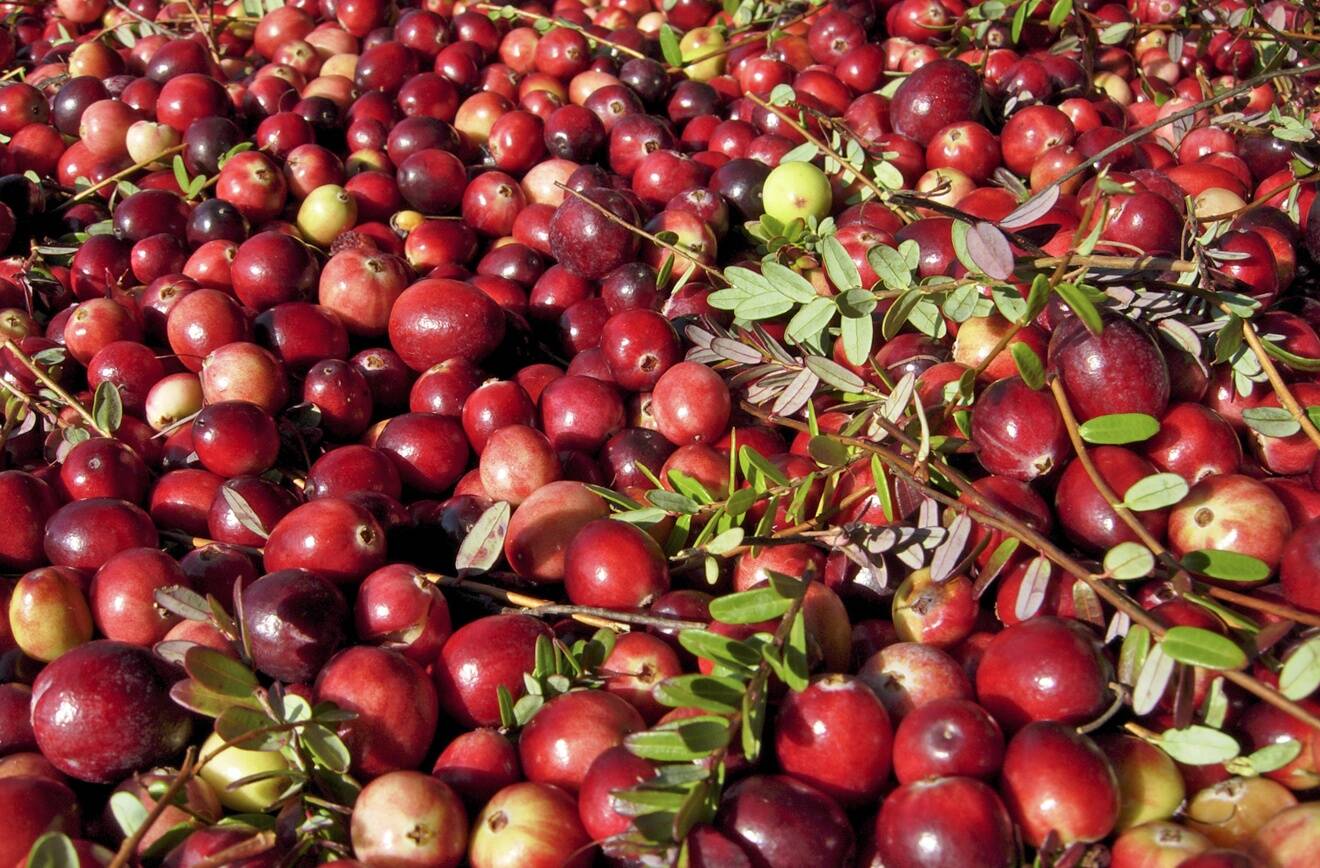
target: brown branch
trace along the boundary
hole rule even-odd
[[[153,164],[182,152],[187,145],[179,144],[167,149],[147,160],[140,161],[93,184],[81,190],[60,205],[60,209],[67,208],[94,195],[101,190],[115,184],[133,174]]]
[[[100,436],[108,438],[114,436],[99,425],[91,412],[53,379],[46,371],[21,349],[17,345],[12,339],[5,339],[1,347],[10,352],[17,361],[21,364],[47,389],[56,396],[60,402],[76,411],[94,432]]]
[[[155,803],[141,824],[129,835],[123,841],[109,864],[108,868],[125,868],[133,859],[137,847],[145,835],[171,804],[175,796],[201,766],[196,764],[196,747],[189,747],[179,771],[174,777],[163,793],[156,799]]]

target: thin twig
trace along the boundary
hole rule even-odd
[[[11,353],[15,359],[32,373],[42,385],[57,397],[60,402],[76,411],[94,432],[103,437],[113,437],[111,433],[102,428],[88,409],[61,386],[38,364],[17,346],[13,339],[6,339],[0,346]]]

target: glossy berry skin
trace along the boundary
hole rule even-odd
[[[423,371],[447,359],[460,356],[475,361],[483,359],[498,346],[505,333],[504,313],[487,295],[471,285],[448,279],[429,279],[413,284],[399,296],[391,310],[388,329],[391,346],[414,371]]]
[[[1276,568],[1293,528],[1287,509],[1266,483],[1240,474],[1207,476],[1191,487],[1186,497],[1171,509],[1169,523],[1169,544],[1174,556],[1181,558],[1189,552],[1205,549],[1236,552],[1260,560],[1272,571]]]
[[[516,748],[504,734],[493,728],[483,727],[461,733],[447,745],[436,760],[431,773],[452,787],[468,805],[485,805],[499,790],[523,780]]]
[[[1242,461],[1242,448],[1240,440],[1230,424],[1212,409],[1197,403],[1179,403],[1170,407],[1160,422],[1160,430],[1141,445],[1143,455],[1161,471],[1176,473],[1193,485],[1206,476],[1237,473]]]
[[[128,445],[117,439],[96,437],[86,440],[73,447],[66,456],[59,475],[60,484],[67,496],[74,501],[95,498],[115,498],[139,504],[144,501],[148,485],[147,467],[140,456]]]
[[[803,692],[789,692],[780,708],[775,724],[775,752],[781,769],[799,779],[819,788],[845,807],[872,802],[881,791],[888,777],[893,743],[893,733],[886,710],[863,680],[843,675],[827,675],[814,680]]]
[[[635,261],[639,246],[638,236],[601,213],[595,206],[602,206],[617,218],[634,225],[639,223],[636,210],[626,198],[616,191],[598,188],[585,191],[581,196],[567,194],[550,220],[549,248],[560,264],[573,273],[589,279],[600,279],[619,266]]]
[[[158,534],[148,514],[138,507],[125,501],[109,498],[95,498],[66,504],[54,513],[46,524],[44,547],[46,555],[52,564],[87,569],[97,569],[118,552],[132,548],[158,546]]]
[[[457,419],[426,413],[410,413],[392,418],[380,432],[375,445],[392,459],[402,481],[407,488],[427,494],[441,494],[449,490],[462,474],[467,464],[469,454],[467,440]]]
[[[911,782],[897,788],[885,798],[875,822],[876,854],[887,868],[933,868],[946,865],[975,866],[979,868],[1007,868],[1017,863],[1012,823],[1003,803],[995,791],[981,781],[972,778],[952,776]]]
[[[1279,574],[1282,592],[1291,604],[1313,612],[1320,611],[1320,517],[1296,528],[1286,544],[1280,565]]]
[[[1105,756],[1089,738],[1060,723],[1036,722],[1025,728],[1010,740],[1005,756],[1001,791],[1010,814],[1022,831],[1025,842],[1038,847],[1050,831],[1057,832],[1064,843],[1101,840],[1113,829],[1119,810],[1118,784],[1112,767]]]
[[[331,659],[317,677],[315,692],[317,700],[333,702],[338,707],[356,714],[357,718],[340,724],[338,732],[352,754],[354,774],[370,778],[392,771],[416,768],[424,758],[433,738],[438,717],[438,700],[431,679],[418,664],[393,651],[379,648],[359,646],[344,650]]]
[[[8,571],[20,572],[40,566],[45,560],[42,544],[42,534],[47,521],[60,505],[56,495],[45,482],[33,475],[17,470],[0,471],[0,513],[9,517],[9,526],[5,534],[0,535],[0,567]]]
[[[998,723],[979,704],[963,699],[938,699],[915,709],[905,717],[894,735],[894,772],[900,783],[907,784],[926,778],[950,776],[962,776],[990,780],[999,772],[1004,752],[1004,737]]]
[[[447,716],[466,727],[498,726],[500,722],[497,688],[503,684],[515,700],[524,693],[523,673],[531,671],[535,662],[535,645],[538,637],[550,637],[550,629],[537,619],[522,615],[495,615],[477,619],[456,630],[446,643],[438,660],[432,670],[442,709]]]
[[[376,778],[366,785],[357,797],[350,822],[351,838],[354,853],[366,864],[396,866],[400,868],[457,868],[463,861],[467,831],[467,812],[457,794],[447,785],[431,776],[412,770],[400,770]]]
[[[838,868],[851,863],[856,838],[845,814],[831,798],[809,784],[785,775],[757,775],[738,781],[726,790],[715,822],[720,831],[753,855],[753,864],[777,868],[810,865],[826,868]]]
[[[656,768],[650,761],[632,754],[626,747],[619,745],[602,753],[595,759],[585,775],[578,796],[579,815],[588,834],[595,840],[600,841],[612,835],[623,834],[632,828],[632,818],[615,810],[613,791],[630,789],[655,776]]]
[[[1079,319],[1072,317],[1057,326],[1051,337],[1048,353],[1048,365],[1058,373],[1071,407],[1080,423],[1099,416],[1120,413],[1144,413],[1160,419],[1167,407],[1170,393],[1168,367],[1163,355],[1151,336],[1130,320],[1120,317],[1105,318],[1101,335],[1093,335]]]
[[[578,605],[628,610],[644,606],[669,590],[669,575],[664,552],[651,536],[635,526],[610,519],[598,519],[583,526],[572,539],[564,553],[564,581],[569,600]]]
[[[682,358],[682,350],[678,336],[668,319],[654,311],[642,309],[617,312],[606,322],[601,334],[600,345],[616,382],[623,388],[633,391],[643,391],[653,388],[665,372]]]
[[[1111,671],[1092,638],[1079,622],[1050,617],[1037,617],[1007,628],[995,636],[986,648],[976,672],[976,698],[1007,730],[1014,731],[1033,721],[1056,721],[1076,725],[1090,721],[1105,709],[1111,698],[1108,686]]]
[[[677,446],[718,440],[727,428],[732,405],[728,388],[718,373],[696,362],[680,362],[667,370],[659,379],[652,392],[652,411],[659,429],[664,436]]]
[[[890,114],[895,131],[914,140],[920,145],[926,146],[942,128],[954,123],[972,119],[979,108],[982,92],[980,77],[970,66],[958,60],[939,60],[925,64],[906,78],[895,93],[890,106]]]
[[[541,428],[557,450],[571,449],[594,453],[612,436],[623,428],[626,423],[624,403],[617,389],[611,384],[589,376],[572,374],[552,380],[542,391],[539,403]]]
[[[1119,517],[1096,488],[1080,461],[1074,460],[1065,469],[1055,493],[1055,506],[1059,523],[1068,535],[1078,546],[1091,551],[1102,552],[1121,542],[1137,540],[1137,536]],[[1154,466],[1128,449],[1116,446],[1098,446],[1088,451],[1100,477],[1121,500],[1131,486],[1156,472]],[[1132,513],[1157,540],[1164,536],[1168,520],[1168,510],[1160,509]]]
[[[991,473],[1027,482],[1050,474],[1060,468],[1072,451],[1067,431],[1055,401],[1047,390],[1031,390],[1018,376],[997,381],[985,389],[976,402],[972,414],[972,442],[977,448],[977,457],[983,467]]]
[[[563,480],[547,484],[531,494],[517,509],[510,520],[504,546],[505,556],[515,573],[527,579],[541,583],[560,582],[565,578],[567,549],[579,530],[595,520],[607,518],[609,510],[605,501],[580,482]],[[602,590],[594,577],[583,586],[595,585],[597,591]]]
[[[272,530],[264,548],[264,560],[267,570],[272,572],[291,569],[309,569],[335,582],[345,583],[358,580],[385,563],[386,545],[385,534],[380,525],[366,509],[345,499],[323,498],[299,506],[282,518]]]
[[[553,784],[574,793],[578,790],[592,762],[605,751],[620,744],[626,735],[645,729],[645,723],[638,712],[623,699],[604,691],[577,690],[556,697],[547,702],[521,732],[518,745],[521,765],[528,779],[537,783]]]
[[[247,402],[233,401],[207,405],[194,418],[192,426],[193,444],[203,465],[212,472],[223,477],[260,474],[274,465],[279,451],[279,435],[273,418],[258,406]]]
[[[452,621],[447,601],[438,587],[426,580],[419,570],[407,564],[390,564],[368,575],[359,587],[354,606],[356,632],[360,640],[373,643],[398,652],[424,666],[429,665],[439,654],[444,643],[452,633]]]
[[[191,716],[169,698],[169,690],[177,673],[147,649],[108,640],[98,640],[69,651],[43,669],[33,685],[32,714],[33,729],[42,754],[62,772],[82,781],[107,784],[119,781],[130,772],[165,761],[183,748],[191,731]]]
[[[121,552],[110,558],[93,576],[87,596],[98,631],[107,638],[148,648],[165,638],[168,631],[181,619],[156,605],[155,592],[175,586],[189,587],[190,581],[178,563],[167,553],[154,548],[136,548]]]
[[[292,683],[311,681],[344,640],[348,609],[342,593],[325,578],[305,570],[286,570],[267,574],[242,589],[243,615],[250,638],[253,662],[257,669],[273,678]]]

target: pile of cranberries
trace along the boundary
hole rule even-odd
[[[515,5],[447,0],[57,0],[0,5],[0,742],[0,867],[299,868],[329,860],[380,868],[690,865],[694,868],[1003,868],[1023,864],[1128,868],[1304,868],[1320,861],[1320,680],[1320,359],[1317,12],[1309,0],[811,0],[533,0]]]

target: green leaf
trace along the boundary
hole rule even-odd
[[[241,706],[234,705],[228,708],[216,719],[215,732],[226,742],[233,742],[234,746],[244,750],[261,751],[278,750],[285,742],[284,733],[257,732],[273,725],[274,721],[264,712]]]
[[[148,813],[139,798],[131,793],[121,791],[111,795],[109,802],[109,808],[112,815],[125,836],[132,836],[148,819]]]
[[[994,306],[1005,319],[1011,322],[1025,322],[1028,308],[1028,304],[1016,290],[1008,289],[1001,287],[993,287],[991,295]]]
[[[1048,19],[1049,26],[1055,28],[1061,27],[1067,19],[1073,8],[1073,0],[1057,0],[1057,1]]]
[[[905,290],[911,286],[911,269],[900,251],[887,245],[880,244],[871,248],[867,254],[868,263],[886,288],[893,290]]]
[[[514,701],[508,687],[500,683],[497,687],[497,697],[502,727],[506,729],[514,729],[518,723],[514,710]]]
[[[1142,670],[1151,648],[1151,635],[1146,627],[1134,624],[1130,626],[1121,645],[1116,672],[1118,678],[1123,684],[1135,685],[1139,674]]]
[[[830,235],[821,241],[820,248],[827,275],[836,288],[841,293],[861,286],[861,278],[859,270],[849,254],[837,237]]]
[[[792,300],[776,292],[771,291],[764,294],[749,297],[738,303],[734,309],[734,315],[741,320],[756,321],[772,319],[786,313],[793,308],[794,304]]]
[[[112,382],[104,379],[97,387],[94,395],[92,412],[98,426],[105,432],[112,435],[118,430],[122,422],[123,414],[122,400],[118,387]]]
[[[961,323],[969,319],[974,315],[977,304],[981,297],[974,284],[964,284],[956,289],[947,296],[942,306],[943,314],[956,322]]]
[[[729,721],[723,718],[690,718],[685,720],[675,729],[655,729],[631,734],[624,738],[624,745],[635,755],[660,762],[684,762],[705,758],[715,750],[729,744]]]
[[[675,491],[694,500],[700,504],[708,504],[713,502],[714,498],[701,482],[677,469],[671,469],[667,475]]]
[[[819,149],[817,145],[811,142],[804,142],[783,155],[780,159],[780,164],[788,162],[811,162],[819,153]]]
[[[1128,581],[1143,578],[1151,574],[1155,566],[1155,558],[1152,552],[1142,544],[1132,541],[1118,544],[1107,551],[1103,560],[1103,565],[1106,575],[1117,581]]]
[[[1144,715],[1155,709],[1167,688],[1175,667],[1175,660],[1164,652],[1162,642],[1150,648],[1141,664],[1133,686],[1132,707],[1135,714]]]
[[[782,594],[772,585],[758,587],[747,591],[732,593],[712,600],[710,604],[710,614],[713,619],[729,624],[753,624],[781,617],[793,605],[793,599]]]
[[[759,487],[764,490],[764,480],[779,486],[785,486],[789,485],[789,479],[780,468],[752,447],[748,446],[741,446],[738,451],[739,467],[746,478],[758,483]]]
[[[764,689],[757,691],[748,691],[742,696],[741,711],[742,723],[740,736],[744,755],[749,762],[755,763],[759,757],[762,746],[767,702]]]
[[[669,513],[693,515],[701,511],[701,506],[694,499],[678,493],[659,489],[648,492],[647,498],[654,506]]]
[[[1230,361],[1237,353],[1243,342],[1243,318],[1235,315],[1230,315],[1224,325],[1215,335],[1215,347],[1214,362],[1219,363],[1225,363]]]
[[[657,701],[671,707],[693,707],[719,714],[731,714],[739,709],[745,688],[742,682],[730,677],[723,676],[692,674],[666,679],[653,689],[653,694]]]
[[[510,520],[511,506],[508,502],[498,501],[486,509],[473,525],[461,543],[455,558],[455,569],[462,570],[484,572],[494,566],[502,554]]]
[[[351,761],[350,752],[340,737],[333,730],[318,724],[310,724],[302,728],[300,735],[303,744],[318,763],[336,774],[344,774],[348,772]]]
[[[720,555],[727,554],[740,545],[745,533],[741,527],[734,527],[719,534],[705,544],[705,549],[709,554]]]
[[[1295,701],[1309,697],[1320,685],[1320,636],[1315,636],[1295,648],[1285,660],[1279,675],[1279,690],[1288,698]]]
[[[1152,416],[1140,413],[1121,413],[1098,416],[1087,421],[1079,426],[1079,434],[1087,443],[1110,445],[1120,445],[1144,441],[1158,433],[1160,426],[1159,421]]]
[[[671,25],[663,24],[659,32],[659,43],[663,58],[670,67],[680,67],[684,64],[678,37]]]
[[[1209,669],[1224,670],[1240,669],[1247,664],[1247,656],[1239,646],[1229,638],[1206,629],[1180,625],[1169,629],[1160,642],[1160,646],[1168,656],[1179,662]]]
[[[1187,496],[1189,488],[1185,479],[1175,473],[1156,473],[1139,480],[1130,487],[1124,495],[1123,505],[1132,511],[1151,511],[1166,508],[1177,503]]]
[[[774,290],[798,304],[807,304],[820,297],[812,284],[793,270],[777,262],[771,261],[762,262],[762,273]]]
[[[791,319],[785,331],[785,335],[794,345],[814,342],[829,325],[837,312],[837,306],[831,298],[817,296],[807,304],[800,308]]]
[[[1055,286],[1055,290],[1074,313],[1093,334],[1099,335],[1103,329],[1103,322],[1098,310],[1087,295],[1074,284],[1062,282]]]
[[[762,659],[757,649],[746,643],[705,630],[682,630],[678,637],[680,645],[698,658],[705,658],[729,669],[753,671]]]
[[[42,834],[33,844],[28,854],[26,864],[27,868],[80,868],[80,859],[69,836],[58,830]]]
[[[1262,774],[1280,769],[1293,761],[1300,753],[1302,749],[1302,742],[1291,738],[1284,741],[1268,744],[1252,753],[1245,758],[1252,771],[1256,774]]]
[[[803,612],[799,610],[793,618],[784,652],[784,671],[782,677],[786,685],[795,692],[801,692],[807,688],[809,681],[809,660],[807,648],[805,620]]]
[[[186,167],[181,155],[176,154],[173,159],[172,166],[175,181],[181,190],[187,190],[190,184],[190,179],[187,173]]]
[[[1191,551],[1182,557],[1181,563],[1184,568],[1191,572],[1211,578],[1227,581],[1240,581],[1251,582],[1262,581],[1270,577],[1271,571],[1269,565],[1253,557],[1235,552],[1210,549]]]
[[[1022,0],[1015,9],[1010,28],[1010,38],[1013,43],[1018,43],[1029,12],[1029,5],[1026,0]]]
[[[1159,746],[1174,760],[1189,765],[1207,765],[1226,762],[1236,757],[1240,751],[1238,743],[1230,736],[1216,729],[1198,725],[1194,725],[1184,729],[1168,729],[1159,738]]]
[[[713,819],[713,811],[707,810],[710,801],[712,783],[708,780],[697,783],[676,812],[672,822],[672,833],[675,841],[684,841],[693,827],[704,819]]]
[[[852,317],[846,316],[841,320],[840,335],[844,350],[845,357],[849,363],[860,366],[866,363],[869,358],[874,341],[874,319],[868,314],[862,316]]]
[[[736,518],[742,516],[754,505],[758,498],[758,493],[750,488],[741,488],[733,493],[725,502],[725,509],[727,514]]]
[[[1019,373],[1025,384],[1033,390],[1040,390],[1045,384],[1045,372],[1043,363],[1035,352],[1027,343],[1018,341],[1010,344],[1009,349]]]
[[[1020,321],[1024,325],[1033,320],[1043,311],[1048,302],[1050,290],[1049,279],[1043,274],[1037,274],[1033,279],[1026,302],[1026,308]]]
[[[907,322],[913,310],[922,299],[920,292],[912,291],[899,296],[886,311],[882,319],[881,328],[882,337],[887,341],[895,337]]]
[[[1098,37],[1101,44],[1109,46],[1117,45],[1125,41],[1132,31],[1134,26],[1132,22],[1128,21],[1123,21],[1108,26],[1101,30]]]
[[[835,388],[845,392],[862,392],[865,388],[865,383],[861,378],[848,369],[830,359],[819,356],[808,356],[805,361],[806,368],[816,375],[821,381]]]
[[[614,809],[627,816],[642,816],[659,811],[674,812],[682,805],[687,795],[686,789],[655,789],[638,787],[633,789],[614,791],[611,795]]]
[[[241,663],[213,649],[198,645],[189,649],[185,656],[185,670],[192,679],[203,687],[223,696],[243,698],[250,698],[258,685],[255,675]]]
[[[1282,438],[1292,436],[1301,430],[1300,424],[1291,414],[1288,410],[1280,407],[1256,407],[1247,409],[1242,412],[1243,421],[1250,429],[1266,437]]]

